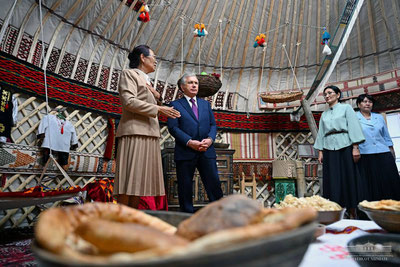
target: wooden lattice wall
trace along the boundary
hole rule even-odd
[[[310,132],[306,133],[283,132],[273,134],[273,144],[274,158],[283,158],[287,159],[300,160],[304,162],[304,165],[314,165],[315,168],[318,164],[315,158],[309,157],[299,157],[298,152],[298,145],[309,145],[315,143]],[[264,179],[257,179],[256,199],[266,207],[272,207],[275,202],[274,180]],[[320,194],[320,181],[316,172],[314,175],[306,176],[307,193],[313,195]],[[243,164],[250,165],[247,175],[251,175],[254,172],[258,176],[262,176],[259,169],[260,165],[265,165],[268,161],[253,161],[255,160],[241,162],[239,159],[233,164]],[[252,186],[245,186],[245,193],[248,197],[252,197]],[[236,184],[240,178],[235,177]],[[239,177],[239,174],[235,175]]]
[[[296,160],[300,159],[300,160],[304,161],[304,164],[317,164],[316,159],[310,158],[299,158],[297,146],[300,144],[314,144],[314,140],[310,132],[307,133],[277,133],[274,137],[276,147],[274,148],[275,154],[275,158],[286,158]],[[307,193],[314,195],[316,194],[320,194],[320,181],[316,175],[312,177],[306,177]]]
[[[283,132],[274,134],[273,138],[274,142],[274,149],[273,149],[275,153],[274,158],[282,158],[296,160],[300,160],[304,162],[304,164],[317,164],[316,160],[310,157],[306,158],[300,158],[298,154],[298,144],[313,144],[314,142],[311,133],[303,133]],[[256,199],[262,203],[266,207],[272,207],[275,202],[274,181],[265,181],[257,180]],[[306,178],[307,193],[313,195],[320,194],[320,181],[317,176],[310,176]],[[250,185],[245,188],[245,193],[248,197],[252,197],[252,189]]]
[[[75,126],[78,138],[78,147],[76,151],[93,155],[103,155],[107,136],[107,118],[90,112],[67,108],[64,112],[65,117]],[[37,130],[41,120],[46,114],[46,102],[40,99],[22,94],[15,94],[18,102],[18,121],[17,126],[13,128],[12,135],[13,139],[16,144],[26,145],[34,147],[37,145]],[[5,227],[14,227],[32,225],[42,209],[60,204],[57,202],[40,206],[34,206],[16,209],[4,210],[0,210],[0,228]],[[36,186],[40,175],[34,174],[16,173],[16,174],[6,174],[7,179],[2,191],[9,192],[23,191],[24,189]],[[66,179],[61,175],[54,177],[44,177],[44,185],[52,188],[56,188],[68,186]],[[82,187],[96,178],[96,176],[71,176],[76,184]],[[49,110],[56,108],[61,108],[64,106],[49,103]]]

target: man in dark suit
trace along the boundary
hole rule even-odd
[[[181,117],[174,119],[168,119],[168,130],[175,139],[175,152],[174,156],[176,164],[176,168],[178,184],[178,196],[181,211],[194,213],[192,195],[193,195],[192,182],[195,170],[197,168],[210,201],[214,201],[220,199],[223,195],[218,174],[216,162],[216,154],[213,142],[215,139],[217,129],[214,116],[209,102],[196,97],[198,90],[198,80],[195,74],[184,74],[178,81],[178,86],[184,93],[184,97],[171,103],[175,110],[180,111]]]

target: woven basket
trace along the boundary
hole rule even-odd
[[[289,92],[269,93],[264,93],[260,94],[260,96],[264,102],[269,103],[276,103],[289,102],[297,100],[300,100],[303,94],[303,92],[301,91],[294,91],[293,92]]]
[[[199,82],[199,91],[197,95],[199,97],[206,97],[211,96],[218,92],[222,85],[222,82],[217,78],[213,76],[209,75],[196,75]]]

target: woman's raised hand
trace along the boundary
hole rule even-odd
[[[170,118],[179,118],[181,116],[179,111],[176,110],[172,107],[162,106],[158,106],[159,110],[159,114],[160,113]]]

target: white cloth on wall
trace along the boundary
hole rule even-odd
[[[11,123],[15,126],[17,124],[18,120],[18,103],[17,98],[13,95],[12,94],[12,99],[13,107],[12,116],[13,122]],[[0,143],[6,143],[7,139],[8,138],[4,136],[0,136]]]
[[[45,134],[44,141],[43,139],[42,147],[51,149],[55,151],[64,152],[70,152],[70,146],[73,145],[78,144],[78,141],[76,133],[75,128],[68,120],[58,118],[57,116],[51,114],[43,117],[40,123],[38,130],[38,134]]]

